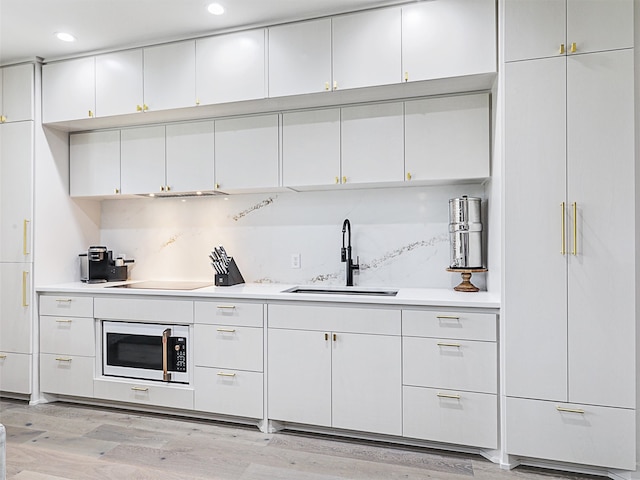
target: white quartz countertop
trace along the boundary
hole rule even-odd
[[[243,284],[225,287],[210,286],[193,290],[141,289],[125,288],[110,288],[117,285],[132,284],[136,281],[89,284],[79,282],[36,287],[37,293],[79,294],[121,296],[125,295],[186,297],[193,298],[216,298],[258,300],[271,302],[286,301],[323,302],[361,304],[396,305],[499,309],[500,305],[499,295],[481,291],[473,293],[457,292],[451,289],[405,288],[382,287],[378,288],[369,287],[309,286],[278,284]],[[302,287],[312,289],[397,290],[397,296],[383,296],[363,294],[323,293],[291,293],[285,291],[296,287]]]

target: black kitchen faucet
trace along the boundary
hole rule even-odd
[[[359,270],[359,263],[354,264],[352,258],[351,235],[351,228],[349,219],[345,219],[343,223],[342,230],[342,241],[341,258],[341,262],[346,262],[346,286],[353,286],[353,270]],[[348,233],[348,240],[346,248],[345,246],[345,234]],[[357,256],[357,262],[359,259]]]

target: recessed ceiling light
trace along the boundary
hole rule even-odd
[[[222,15],[225,11],[223,6],[217,3],[211,3],[207,8],[209,12],[210,13],[214,15]]]
[[[72,42],[76,41],[76,37],[71,34],[64,32],[56,32],[55,35],[59,40],[66,42]]]

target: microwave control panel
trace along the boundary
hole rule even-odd
[[[173,371],[180,372],[187,372],[187,360],[186,337],[174,337],[173,339],[174,343],[173,347],[174,351],[174,367]]]

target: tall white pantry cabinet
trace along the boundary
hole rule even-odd
[[[628,470],[636,470],[636,298],[635,217],[635,184],[633,0],[589,2],[505,0],[505,109],[504,196],[505,200],[504,245],[505,390],[506,452],[510,455]]]

